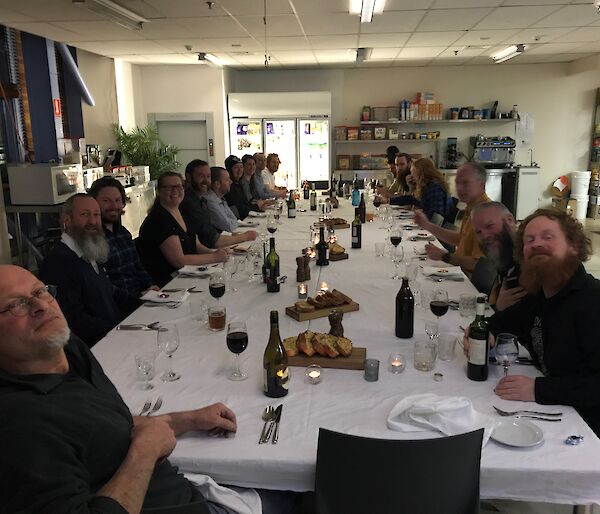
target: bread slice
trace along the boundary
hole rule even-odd
[[[353,300],[348,296],[335,289],[332,292],[332,293],[341,298],[345,300],[345,303],[352,303]]]
[[[351,355],[352,351],[352,341],[344,337],[340,337],[330,336],[335,338],[334,345],[337,351],[343,356],[347,357]]]
[[[339,353],[334,346],[330,338],[335,337],[328,334],[315,333],[312,340],[313,346],[317,352],[321,355],[333,358],[337,357]]]
[[[315,350],[312,344],[313,333],[308,331],[299,334],[296,343],[298,349],[303,353],[309,357],[311,357],[315,354]]]
[[[300,300],[295,302],[295,307],[298,313],[299,312],[311,312],[315,310],[315,306],[308,303],[308,302]]]
[[[296,336],[292,336],[292,337],[285,338],[282,342],[283,345],[285,350],[288,357],[293,357],[297,355],[298,355],[297,341],[297,337]]]
[[[320,309],[328,307],[327,306],[327,304],[321,293],[313,298],[311,297],[308,298],[307,301],[310,305],[313,305],[316,309]]]

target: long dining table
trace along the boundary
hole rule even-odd
[[[306,210],[290,220],[283,215],[275,237],[283,275],[288,277],[278,293],[268,293],[261,277],[252,278],[241,263],[219,302],[227,308],[227,321],[246,321],[250,343],[240,357],[247,381],[232,381],[227,378],[234,357],[227,349],[225,331],[212,332],[207,328],[206,305],[217,302],[208,295],[208,279],[174,277],[168,288],[195,287],[203,293],[194,293],[178,308],[142,306],[123,323],[176,322],[181,342],[172,359],[174,368],[182,377],[174,382],[163,382],[159,377],[168,365],[165,354],[158,355],[152,391],[142,389],[133,355],[158,348],[156,330],[127,331],[114,329],[92,350],[133,414],[139,414],[146,400],[164,399],[158,414],[195,408],[221,401],[236,413],[238,429],[233,436],[218,439],[199,432],[182,436],[169,459],[184,472],[210,475],[219,483],[247,487],[300,491],[313,490],[319,428],[376,438],[409,439],[441,436],[435,432],[400,432],[387,429],[386,420],[392,408],[407,395],[432,393],[443,396],[467,396],[476,410],[499,419],[492,406],[511,411],[520,409],[543,410],[535,403],[503,401],[494,394],[494,387],[503,374],[502,367],[490,365],[488,381],[473,382],[466,377],[466,361],[458,344],[454,361],[437,361],[432,372],[417,371],[412,364],[414,341],[425,336],[424,321],[434,319],[427,306],[415,306],[415,331],[413,339],[398,339],[394,333],[395,298],[401,282],[391,279],[394,266],[388,256],[376,257],[374,243],[386,241],[387,233],[378,217],[362,226],[362,249],[351,249],[349,228],[336,230],[337,241],[346,248],[349,258],[320,267],[311,262],[311,280],[307,282],[309,293],[314,295],[322,281],[357,301],[360,310],[343,315],[343,330],[354,346],[367,348],[367,357],[380,360],[379,381],[366,382],[362,371],[324,368],[320,384],[307,383],[304,367],[290,367],[289,394],[279,401],[263,395],[263,354],[269,335],[269,311],[278,309],[282,339],[307,330],[329,332],[329,323],[326,317],[300,323],[285,314],[285,308],[297,302],[296,258],[309,243],[311,225],[319,219],[317,213]],[[600,504],[600,441],[573,408],[561,405],[562,421],[555,423],[531,420],[543,431],[543,443],[527,448],[510,447],[491,440],[483,447],[481,462],[481,498],[511,499],[577,505]],[[421,267],[413,284],[425,295],[432,289],[445,288],[451,300],[476,291],[468,280],[437,283],[423,276]],[[257,444],[264,423],[261,415],[267,404],[283,404],[278,444]],[[453,309],[440,319],[440,332],[461,335],[461,327],[471,322]],[[414,247],[424,247],[424,242],[410,240],[419,230],[406,231],[402,243],[406,263],[415,262],[420,266],[434,263],[417,259]],[[408,361],[402,374],[389,373],[386,363],[391,352],[402,352]],[[332,215],[352,221],[354,211],[349,200],[342,199]],[[539,373],[533,366],[514,365],[509,372],[536,377]],[[564,443],[569,435],[583,435],[584,441],[575,447]],[[261,233],[267,220],[258,217]],[[434,372],[444,375],[441,381],[434,380]],[[297,207],[308,207],[308,201]]]

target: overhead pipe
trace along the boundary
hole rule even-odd
[[[71,73],[78,85],[83,99],[89,106],[95,106],[95,102],[87,86],[84,81],[76,64],[66,44],[61,42],[54,42],[67,68]]]

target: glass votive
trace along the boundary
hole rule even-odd
[[[307,297],[307,287],[305,283],[302,283],[298,284],[298,298],[301,299],[306,299]]]
[[[316,364],[312,364],[306,367],[305,374],[308,383],[315,385],[321,382],[322,376],[322,367]]]
[[[406,360],[403,354],[399,353],[391,353],[388,359],[388,369],[391,373],[396,374],[402,373],[404,371],[406,364]]]
[[[378,381],[379,371],[379,360],[375,359],[365,359],[364,379],[371,382]]]

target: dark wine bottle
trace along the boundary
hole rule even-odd
[[[316,246],[317,254],[317,258],[316,265],[321,266],[327,266],[329,263],[329,247],[324,232],[324,228],[322,225],[320,228],[320,237],[319,241]]]
[[[309,185],[307,180],[305,180],[303,186],[303,196],[306,201],[307,199],[308,201],[310,192],[309,188]]]
[[[263,242],[263,260],[262,271],[263,283],[267,284],[266,268],[267,270],[267,262],[266,255],[267,257],[266,248],[266,242]]]
[[[295,196],[295,192],[294,190],[290,190],[289,198],[287,203],[288,211],[288,218],[295,218],[296,216],[296,207]]]
[[[364,198],[364,193],[361,193],[360,202],[358,207],[359,211],[360,222],[365,224],[366,220],[366,204]]]
[[[342,174],[340,174],[340,176],[339,180],[337,184],[337,195],[339,198],[343,198],[343,183]]]
[[[310,210],[312,211],[316,211],[317,209],[317,196],[314,183],[312,183],[312,189],[310,193]]]
[[[395,330],[396,337],[403,338],[412,338],[414,333],[414,298],[410,289],[407,277],[403,277],[401,287],[396,297]]]
[[[488,338],[489,332],[488,323],[485,319],[484,315],[485,309],[485,298],[481,296],[477,298],[476,317],[469,327],[469,345],[467,369],[467,375],[470,380],[479,381],[485,381],[488,377]]]
[[[279,332],[278,311],[270,311],[270,336],[265,350],[263,359],[264,377],[264,394],[269,397],[275,398],[279,398],[288,394],[289,380],[289,373],[286,353],[281,340]]]
[[[360,249],[362,244],[362,227],[360,219],[360,212],[359,208],[355,208],[355,217],[352,222],[351,231],[352,229],[351,238],[351,247],[355,249]]]
[[[275,249],[275,238],[271,237],[270,240],[270,251],[267,256],[266,269],[266,274],[267,292],[279,292],[280,290],[279,276],[280,268],[280,264],[279,257]]]
[[[335,198],[337,195],[337,181],[333,175],[332,174],[330,189],[330,196],[331,198]]]

